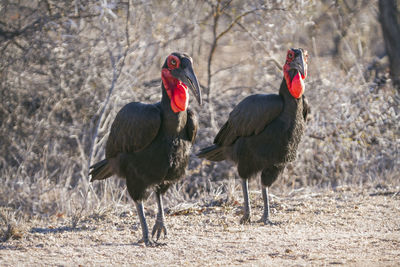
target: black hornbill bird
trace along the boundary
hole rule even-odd
[[[279,94],[259,94],[248,96],[237,105],[229,115],[228,121],[224,124],[216,136],[213,145],[199,150],[198,157],[214,161],[230,160],[237,164],[238,175],[242,178],[242,186],[244,198],[244,214],[240,223],[250,222],[250,209],[248,191],[248,179],[261,172],[262,192],[264,203],[264,210],[262,221],[266,224],[270,224],[269,214],[268,187],[275,181],[285,168],[286,163],[295,160],[297,148],[304,131],[306,118],[310,109],[304,94],[304,80],[307,75],[307,51],[300,49],[289,49],[283,69],[283,80],[280,87]]]
[[[189,97],[188,88],[191,89],[200,105],[202,101],[199,84],[192,68],[192,58],[186,54],[174,52],[167,57],[163,66],[161,74],[162,82],[161,87],[162,95],[161,102],[153,104],[145,104],[137,102],[133,102],[126,105],[119,111],[112,125],[106,146],[106,158],[90,167],[91,181],[105,179],[115,174],[120,177],[125,178],[128,191],[135,203],[142,228],[143,240],[148,247],[158,244],[150,239],[142,201],[147,196],[146,192],[149,187],[154,187],[158,208],[158,212],[152,232],[152,237],[157,233],[157,240],[162,233],[167,234],[164,222],[164,214],[162,200],[162,196],[173,182],[184,176],[188,163],[190,151],[195,139],[198,127],[198,122],[196,116],[188,107]]]

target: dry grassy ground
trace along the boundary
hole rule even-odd
[[[214,201],[212,205],[201,205],[191,204],[181,205],[168,209],[167,216],[168,238],[162,241],[167,245],[154,248],[147,248],[142,244],[137,243],[141,233],[137,217],[129,205],[82,218],[73,229],[67,219],[60,216],[48,221],[39,220],[25,223],[20,222],[12,232],[15,236],[0,244],[0,266],[32,265],[161,265],[173,266],[182,265],[196,266],[233,265],[271,265],[275,266],[316,265],[399,266],[400,259],[400,187],[377,187],[366,189],[342,188],[335,191],[316,189],[305,189],[279,196],[272,195],[272,218],[276,225],[265,226],[255,222],[248,225],[239,225],[241,205],[238,201]],[[261,196],[256,192],[251,192],[254,222],[261,216],[262,208]],[[154,206],[147,210],[150,225],[153,225]]]
[[[388,78],[389,64],[378,18],[379,14],[378,1],[294,1],[290,0],[272,1],[107,1],[54,1],[21,0],[0,2],[0,96],[0,266],[30,265],[191,265],[385,265],[400,266],[400,174],[400,95]],[[108,133],[117,112],[130,101],[153,103],[160,100],[160,68],[171,51],[187,52],[193,57],[195,71],[203,90],[204,106],[189,103],[198,115],[200,125],[186,177],[170,188],[165,197],[169,235],[165,246],[149,248],[137,243],[141,230],[134,206],[125,188],[125,180],[113,178],[89,184],[88,167],[103,158]],[[259,93],[278,93],[286,51],[289,47],[302,47],[310,52],[305,94],[312,108],[306,131],[300,144],[296,161],[289,164],[272,189],[272,219],[278,224],[271,226],[239,224],[242,199],[239,186],[232,182],[238,176],[233,164],[223,162],[214,164],[194,157],[200,148],[209,145],[235,105],[248,95]],[[260,219],[262,211],[261,194],[256,190],[251,193],[254,220]],[[154,222],[156,206],[152,197],[145,204],[150,228]],[[224,6],[218,21],[214,14],[220,13],[217,2]]]

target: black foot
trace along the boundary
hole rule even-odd
[[[144,243],[146,246],[147,247],[154,247],[165,246],[166,244],[167,243],[162,243],[156,242],[152,240],[149,239],[145,240],[143,238],[138,241],[139,245],[140,243]]]
[[[164,233],[164,239],[167,235],[167,230],[164,224],[163,220],[156,220],[156,222],[153,228],[152,232],[152,236],[153,238],[156,233],[156,240],[159,240],[161,233]]]
[[[240,224],[249,224],[251,223],[250,216],[249,214],[245,214],[240,220]]]
[[[277,225],[280,223],[273,222],[267,217],[268,218],[262,217],[261,219],[256,222],[261,223],[263,223],[264,225],[275,226],[273,225]]]

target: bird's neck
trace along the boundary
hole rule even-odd
[[[286,87],[287,87],[290,94],[295,98],[301,98],[302,94],[303,94],[305,85],[304,84],[304,77],[302,77],[298,71],[294,75],[290,75],[290,72],[286,70],[284,70],[284,79],[286,82]]]
[[[176,113],[186,110],[188,106],[189,100],[188,88],[183,82],[176,78],[172,75],[170,70],[164,67],[161,74],[162,82],[162,87],[167,94],[170,100],[171,109]]]
[[[187,111],[186,109],[182,111],[178,112],[174,112],[171,107],[170,101],[171,101],[165,89],[163,83],[162,86],[162,94],[161,105],[163,117],[162,127],[163,127],[165,132],[169,133],[171,135],[178,135],[182,130],[185,127],[187,119]]]
[[[287,83],[285,78],[284,77],[280,87],[279,94],[283,99],[284,101],[284,105],[282,113],[282,116],[288,118],[288,122],[291,118],[295,118],[298,112],[302,112],[302,110],[298,110],[302,107],[301,103],[302,104],[301,98],[302,97],[298,98],[293,97],[288,88]]]

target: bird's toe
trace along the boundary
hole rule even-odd
[[[157,247],[166,245],[166,243],[161,243],[154,241],[150,239],[148,239],[144,240],[143,238],[138,241],[139,245],[140,243],[144,243],[146,247]]]
[[[148,241],[150,242],[146,243],[146,246],[149,247],[157,247],[164,246],[168,245],[166,243],[162,243],[153,241]]]
[[[240,220],[240,224],[247,224],[251,223],[250,216],[245,214]]]
[[[263,224],[267,226],[274,226],[279,224],[279,223],[271,221],[267,216],[267,218],[263,217],[257,222]]]
[[[156,246],[156,242],[153,241],[149,239],[150,240],[144,241],[144,242],[147,248],[148,247],[155,247]]]
[[[163,222],[157,221],[153,228],[152,232],[152,236],[153,238],[155,234],[156,236],[156,240],[160,240],[158,239],[160,238],[162,233],[164,233],[164,236],[162,237],[166,238],[167,234],[167,230]]]

